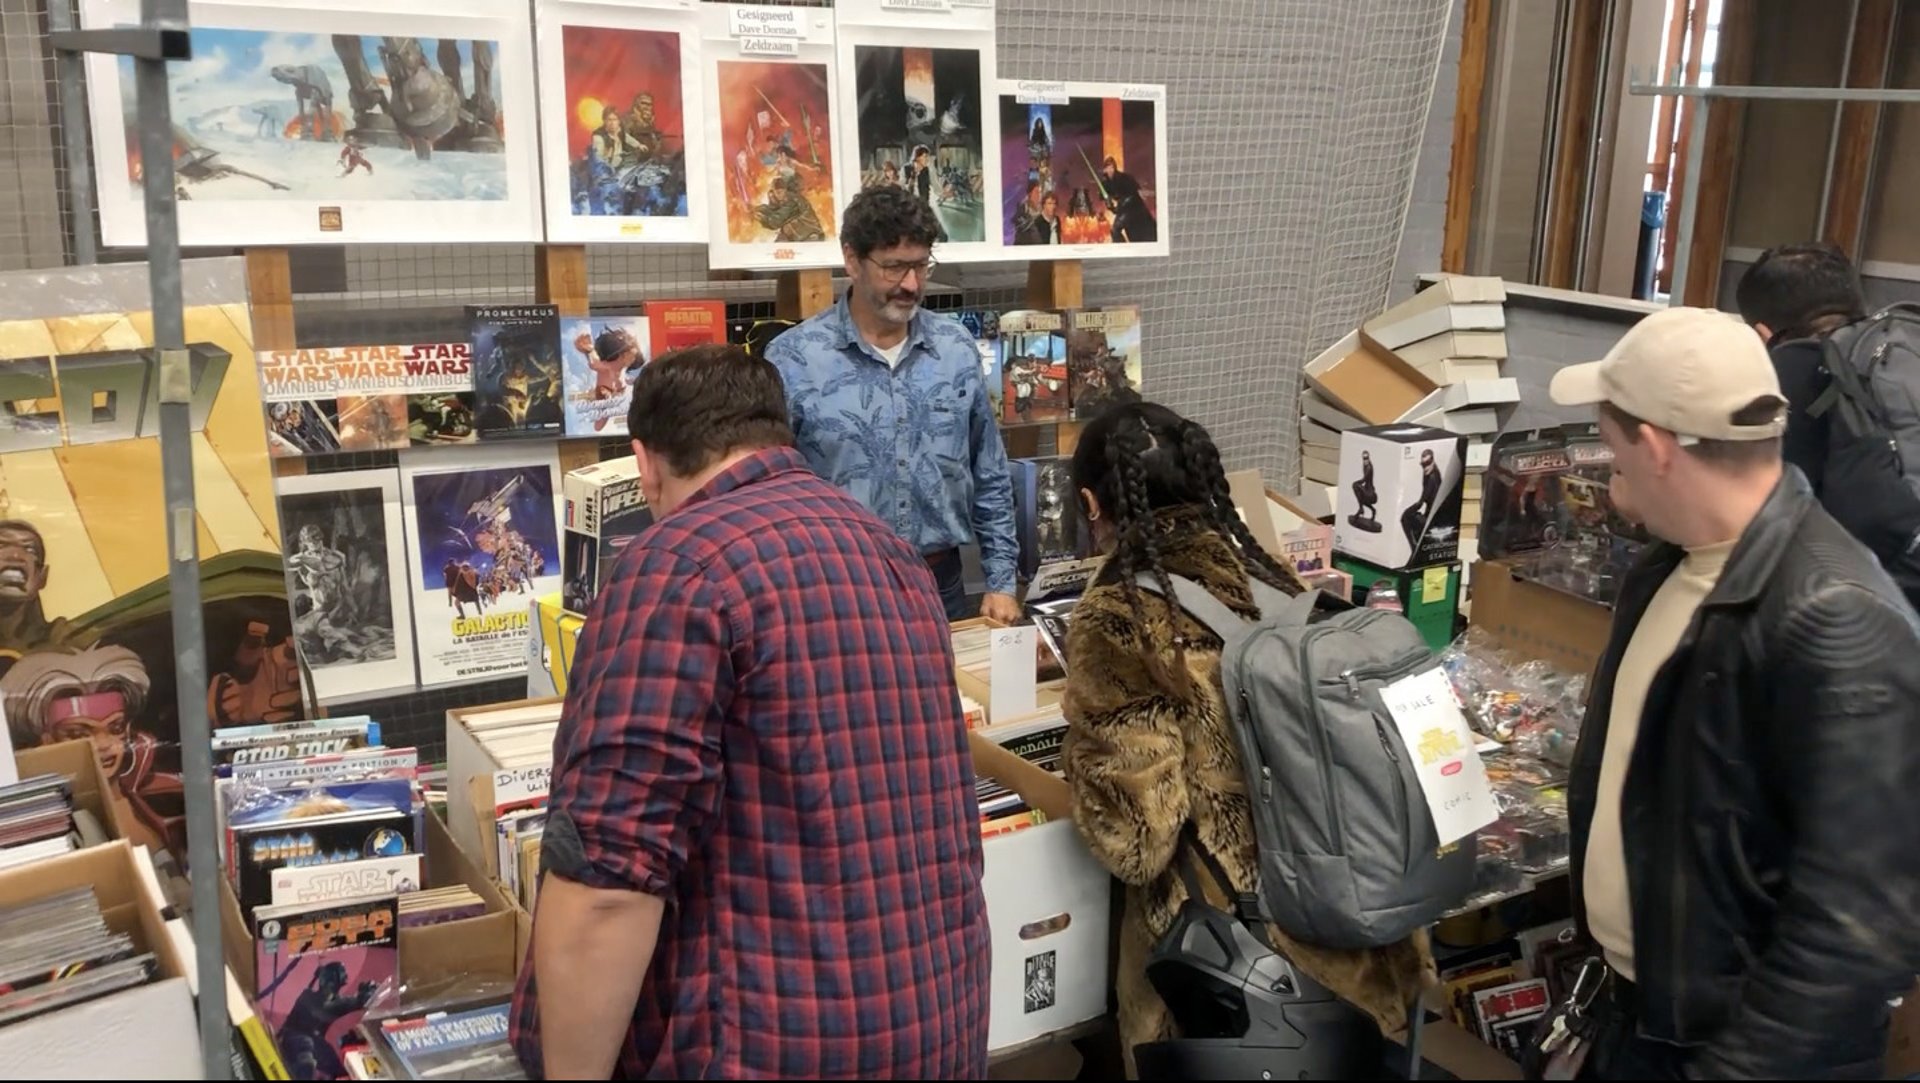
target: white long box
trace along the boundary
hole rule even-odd
[[[1108,994],[1112,875],[1092,857],[1073,825],[1067,784],[975,732],[968,735],[976,772],[1000,781],[1053,818],[1050,822],[984,840],[983,887],[991,930],[992,962],[988,1043],[990,1051],[1000,1051],[1106,1014]]]

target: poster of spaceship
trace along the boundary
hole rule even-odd
[[[902,187],[931,207],[941,229],[935,255],[944,262],[1006,258],[993,221],[1000,198],[998,118],[993,106],[995,47],[989,9],[984,29],[973,27],[969,19],[981,13],[961,9],[919,16],[872,10],[871,5],[836,7],[841,99],[856,106],[848,114],[858,119],[843,132],[842,177],[849,192],[886,183]]]
[[[542,0],[537,9],[537,54],[541,72],[542,166],[549,240],[575,242],[698,243],[707,239],[703,112],[698,59],[700,19],[692,5],[674,0],[632,0],[618,5],[581,0]]]
[[[1049,83],[1001,80],[999,98],[1003,186],[999,226],[1004,243],[1036,258],[1076,259],[1163,256],[1169,252],[1166,162],[1165,87],[1134,84]]]
[[[770,58],[753,52],[754,39],[734,39],[730,31],[730,4],[708,4],[704,7],[703,65],[713,104],[707,109],[710,201],[709,264],[715,268],[773,269],[839,266],[838,222],[841,200],[835,173],[833,61],[831,11],[806,11],[807,37],[786,43],[793,53]]]
[[[415,560],[410,592],[422,687],[495,679],[524,673],[530,601],[560,590],[558,462],[553,444],[541,448],[421,449],[403,452],[399,460],[408,547]]]
[[[188,246],[364,242],[523,241],[540,239],[531,38],[524,8],[505,0],[473,0],[452,14],[442,5],[351,0],[337,6],[192,2],[192,59],[171,66],[170,100],[181,239]],[[87,61],[103,240],[112,246],[144,244],[142,136],[130,59],[93,55]],[[83,24],[107,28],[139,20],[139,0],[83,0]]]

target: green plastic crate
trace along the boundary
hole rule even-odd
[[[1462,566],[1458,562],[1424,568],[1392,571],[1336,552],[1333,566],[1353,576],[1353,601],[1364,606],[1368,590],[1380,579],[1391,579],[1400,595],[1407,618],[1415,625],[1429,645],[1438,650],[1445,648],[1454,638],[1457,618]]]

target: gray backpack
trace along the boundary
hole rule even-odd
[[[1329,948],[1358,949],[1390,945],[1433,922],[1466,897],[1473,887],[1475,853],[1471,837],[1443,851],[1409,754],[1380,696],[1382,686],[1441,665],[1412,624],[1399,614],[1369,609],[1348,610],[1309,623],[1318,592],[1289,597],[1255,579],[1251,581],[1261,620],[1245,621],[1195,581],[1171,576],[1177,605],[1224,640],[1220,671],[1225,699],[1243,764],[1259,857],[1258,905],[1262,915],[1297,940]],[[1136,579],[1141,588],[1163,594],[1152,574]]]

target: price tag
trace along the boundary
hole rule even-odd
[[[1016,99],[1019,104],[1034,104],[1067,105],[1070,101],[1066,81],[1019,80],[1016,84]]]
[[[1434,820],[1440,845],[1446,846],[1494,822],[1498,817],[1484,763],[1476,748],[1478,741],[1458,707],[1444,671],[1437,668],[1383,687],[1382,698],[1396,724],[1406,750],[1413,758],[1415,772]]]
[[[736,38],[757,37],[772,37],[802,40],[808,36],[807,9],[771,6],[756,4],[733,4],[730,13],[731,35]]]
[[[1037,709],[1037,629],[1030,624],[1016,627],[992,629],[990,633],[989,658],[990,701],[988,707],[990,722],[996,723],[1031,713]]]
[[[1422,575],[1422,604],[1438,604],[1444,601],[1448,586],[1451,570],[1449,566],[1441,566],[1426,568]]]

